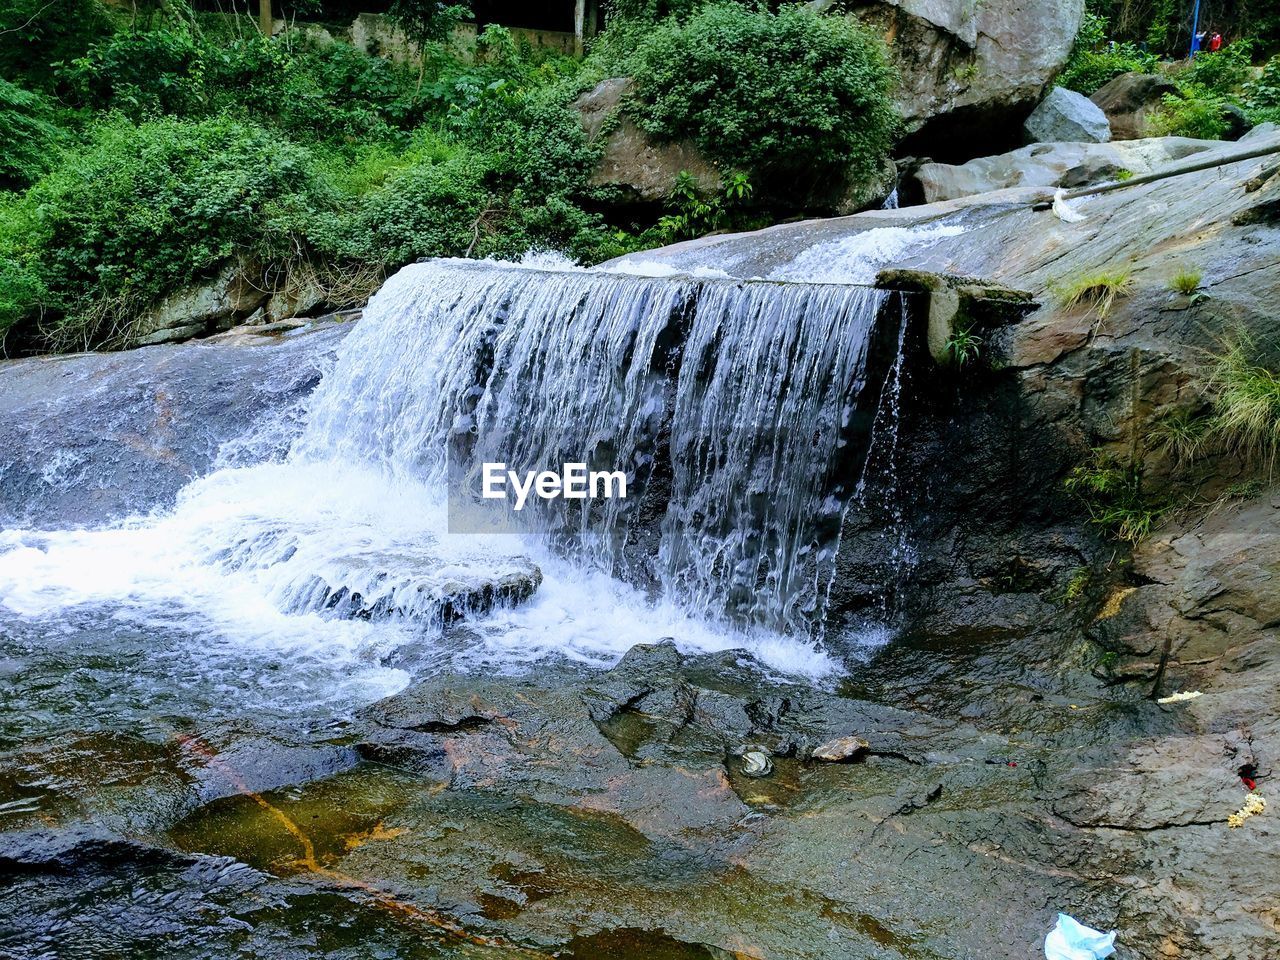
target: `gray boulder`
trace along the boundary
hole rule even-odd
[[[1038,143],[1001,155],[978,158],[961,165],[934,163],[921,164],[911,175],[926,204],[1015,187],[1072,188],[1118,179],[1126,174],[1142,175],[1183,159],[1223,147],[1222,142],[1173,137],[1164,137],[1106,143]]]
[[[186,340],[201,335],[228,329],[238,320],[250,315],[267,299],[268,293],[238,265],[229,265],[214,278],[194,284],[171,293],[138,318],[128,334],[128,346],[145,346]]]
[[[873,0],[856,4],[855,16],[883,36],[903,80],[896,95],[908,133],[937,131],[940,135],[962,123],[972,136],[973,124],[999,124],[1010,112],[1030,108],[1041,97],[1048,83],[1066,62],[1083,15],[1083,0],[926,0]],[[833,0],[814,0],[810,8],[823,10],[837,6]]]
[[[1024,125],[1026,133],[1031,141],[1042,143],[1079,142],[1104,143],[1111,139],[1111,130],[1106,114],[1093,102],[1081,94],[1056,86],[1033,112]]]
[[[1159,108],[1165,95],[1177,93],[1177,87],[1172,81],[1159,75],[1130,72],[1118,76],[1090,96],[1091,101],[1101,109],[1109,120],[1112,140],[1133,140],[1150,136],[1152,132],[1150,121],[1151,115]]]
[[[1254,127],[1241,137],[1239,142],[1261,142],[1266,139],[1274,137],[1280,134],[1280,125],[1273,122],[1264,122]]]
[[[578,98],[574,103],[589,141],[604,138],[603,154],[590,180],[593,185],[619,187],[635,200],[654,202],[666,200],[682,171],[693,176],[699,189],[709,193],[719,189],[721,181],[719,172],[691,142],[657,143],[621,113],[621,105],[632,86],[630,78],[608,78]]]

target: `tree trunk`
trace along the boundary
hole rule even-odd
[[[273,33],[273,24],[271,0],[258,0],[259,4],[259,24],[261,32],[266,37],[271,37]]]

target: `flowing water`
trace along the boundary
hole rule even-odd
[[[287,732],[302,744],[329,744],[344,716],[426,674],[453,670],[516,673],[550,662],[588,668],[610,665],[633,645],[671,637],[687,652],[744,650],[771,673],[820,681],[839,672],[841,653],[823,642],[822,623],[844,512],[857,495],[868,448],[893,428],[891,407],[900,381],[901,309],[868,285],[877,267],[935,233],[895,230],[803,256],[768,278],[740,281],[711,270],[682,274],[633,262],[611,271],[439,261],[410,266],[389,280],[342,342],[308,398],[300,356],[282,352],[276,365],[289,386],[241,415],[216,400],[225,383],[199,387],[218,414],[243,421],[200,457],[122,436],[155,463],[156,492],[145,512],[146,458],[126,470],[85,439],[60,447],[53,424],[35,426],[20,465],[30,503],[0,536],[0,674],[7,687],[0,714],[0,829],[110,812],[111,822],[173,816],[136,799],[148,776],[188,777],[162,758],[201,729]],[[627,499],[539,502],[524,512],[478,510],[472,493],[486,461],[537,471],[575,462],[628,475]],[[193,370],[220,363],[216,349],[190,345],[135,356],[193,358]],[[70,398],[49,415],[93,431],[96,409]],[[171,396],[155,388],[156,422],[172,430]],[[57,514],[39,515],[45,481],[59,485]],[[95,457],[116,472],[93,494]],[[196,475],[174,495],[158,488],[183,472]],[[85,482],[65,481],[69,462]]]
[[[0,595],[7,610],[29,620],[96,611],[144,627],[179,622],[211,637],[202,653],[242,647],[349,665],[343,682],[390,690],[406,680],[388,658],[403,643],[430,643],[441,663],[462,660],[507,666],[549,655],[606,663],[634,643],[672,636],[693,650],[743,646],[775,670],[821,676],[835,665],[813,639],[843,508],[856,484],[871,411],[858,401],[869,390],[867,356],[885,294],[864,287],[543,270],[436,261],[406,268],[380,291],[310,401],[305,423],[284,459],[218,470],[187,485],[171,510],[91,530],[7,531],[0,540]],[[572,461],[626,473],[635,492],[626,500],[558,502],[502,518],[501,532],[450,532],[463,523],[449,503],[485,461],[539,471]],[[443,610],[449,598],[528,575],[533,563],[541,569],[542,582],[526,605],[474,612],[468,635],[446,634]],[[647,533],[654,537],[652,555],[630,557],[625,547]],[[648,578],[624,576],[639,564]]]

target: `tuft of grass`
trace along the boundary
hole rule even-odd
[[[1068,605],[1080,599],[1085,593],[1090,583],[1091,575],[1089,567],[1078,567],[1073,572],[1061,595],[1061,602]]]
[[[1199,289],[1202,279],[1202,274],[1199,270],[1191,269],[1182,269],[1169,282],[1170,290],[1188,296],[1193,294]]]
[[[1159,420],[1151,429],[1149,439],[1155,447],[1168,455],[1176,467],[1184,467],[1198,458],[1213,428],[1213,417],[1200,415],[1190,409],[1181,409]]]
[[[1064,482],[1065,488],[1078,497],[1088,510],[1091,521],[1115,539],[1135,545],[1147,537],[1168,506],[1152,499],[1143,490],[1141,469],[1123,465],[1096,449],[1089,461],[1074,468]]]
[[[1250,461],[1264,463],[1272,473],[1280,450],[1280,374],[1262,362],[1260,350],[1250,334],[1242,329],[1226,341],[1221,352],[1213,355],[1211,380],[1214,392],[1214,418],[1211,431],[1226,449]]]
[[[946,352],[958,369],[962,369],[970,360],[976,360],[980,356],[983,339],[970,328],[956,329],[945,345]]]
[[[1062,306],[1067,309],[1085,307],[1088,313],[1095,316],[1094,333],[1108,318],[1117,300],[1127,295],[1131,291],[1133,283],[1129,270],[1110,270],[1086,275],[1057,284],[1055,291]]]

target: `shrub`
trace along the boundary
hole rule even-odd
[[[22,242],[31,227],[22,215],[24,205],[19,197],[0,194],[0,345],[4,342],[9,331],[24,319],[36,313],[45,296],[43,284],[30,259],[23,255]]]
[[[330,226],[327,234],[317,233],[316,241],[324,251],[343,259],[375,263],[391,269],[424,256],[464,256],[477,245],[481,218],[488,205],[488,193],[484,185],[485,167],[481,160],[461,151],[440,161],[429,160],[394,172],[360,202],[357,212],[348,219],[320,218]]]
[[[1249,40],[1239,40],[1216,52],[1204,52],[1199,54],[1175,77],[1179,82],[1203,89],[1215,94],[1226,95],[1238,92],[1253,76],[1251,55],[1252,45]]]
[[[96,109],[112,109],[136,119],[163,114],[189,116],[201,111],[205,98],[203,84],[203,50],[188,30],[180,29],[117,33],[96,43],[81,57],[72,62],[61,74],[78,103]]]
[[[5,146],[0,155],[0,190],[11,190],[25,187],[37,178],[51,165],[63,135],[56,125],[52,106],[43,96],[26,90],[0,78],[0,142]]]
[[[1268,60],[1258,77],[1244,88],[1245,105],[1250,113],[1251,118],[1256,124],[1268,120],[1280,123],[1280,54]]]
[[[1226,113],[1227,102],[1225,98],[1203,87],[1183,86],[1178,94],[1166,94],[1163,98],[1162,106],[1151,118],[1153,133],[1163,136],[1179,136],[1210,140],[1222,139],[1231,128]]]
[[[118,111],[136,121],[166,115],[189,119],[230,114],[325,142],[384,140],[421,119],[422,111],[415,99],[413,77],[406,69],[387,60],[363,54],[344,42],[314,45],[298,39],[198,35],[184,28],[119,33],[93,45],[86,54],[63,70],[62,76],[75,103],[94,109]]]
[[[1058,85],[1085,95],[1091,95],[1115,77],[1128,72],[1152,72],[1156,67],[1159,58],[1142,51],[1132,43],[1122,42],[1111,44],[1106,40],[1108,23],[1105,18],[1086,11],[1069,60],[1057,80]]]
[[[837,178],[858,184],[871,181],[882,168],[898,125],[889,95],[893,78],[881,42],[850,18],[820,16],[795,5],[776,14],[748,9],[735,3],[718,2],[705,7],[682,22],[668,19],[648,32],[631,58],[630,71],[637,85],[630,110],[639,127],[663,139],[692,139],[713,161],[750,171],[753,180],[811,187]]]
[[[55,78],[54,65],[72,60],[82,55],[94,41],[111,33],[111,24],[103,5],[96,0],[0,0],[0,75],[10,80],[21,79],[25,85],[43,88],[50,86]]]
[[[165,119],[136,126],[121,121],[99,129],[86,153],[70,157],[28,191],[17,214],[28,222],[18,253],[19,262],[38,276],[44,293],[43,307],[52,314],[51,337],[93,347],[110,338],[114,327],[163,292],[207,274],[239,254],[270,258],[290,255],[300,244],[295,230],[325,196],[311,171],[309,153],[254,126],[226,120],[187,122]]]

